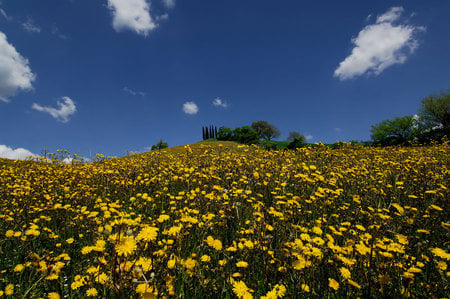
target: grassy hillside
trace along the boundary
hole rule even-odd
[[[121,158],[75,165],[55,164],[39,162],[0,160],[0,296],[36,298],[127,297],[205,298],[210,297],[236,298],[355,297],[447,296],[449,291],[449,222],[447,209],[449,205],[449,144],[423,147],[394,148],[342,147],[337,149],[321,146],[303,148],[296,151],[267,151],[230,142],[203,142]]]

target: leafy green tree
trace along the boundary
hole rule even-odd
[[[423,141],[427,141],[431,139],[438,140],[445,136],[450,137],[450,92],[442,92],[439,94],[431,95],[423,99],[422,98],[421,107],[419,113],[419,122],[420,136]]]
[[[152,151],[155,150],[160,150],[168,147],[168,144],[162,140],[160,140],[156,145],[152,145],[151,149]]]
[[[371,131],[371,138],[375,144],[384,145],[397,145],[406,143],[408,141],[413,140],[417,133],[417,129],[416,122],[414,116],[406,116],[402,117],[398,117],[392,120],[385,120],[377,124],[372,126]]]
[[[305,136],[304,136],[300,134],[300,136],[295,137],[294,136],[292,140],[287,146],[288,149],[294,149],[298,148],[303,147],[306,145],[306,140]]]
[[[291,142],[294,141],[295,138],[297,138],[301,137],[306,138],[303,135],[298,132],[294,131],[290,131],[292,132],[289,132],[289,137],[288,135],[287,141]]]
[[[258,134],[259,138],[266,140],[270,140],[274,138],[276,138],[280,136],[280,131],[273,125],[272,125],[265,121],[257,121],[252,123],[251,128]]]
[[[241,127],[238,127],[233,130],[233,136],[232,140],[245,144],[254,144],[258,142],[259,140],[259,136],[257,132],[249,126],[245,126]]]
[[[217,132],[216,137],[218,140],[225,141],[229,141],[233,140],[233,132],[230,128],[222,126],[222,128],[221,126]]]

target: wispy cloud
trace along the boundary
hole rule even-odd
[[[36,103],[32,104],[32,109],[42,112],[50,114],[55,119],[64,123],[66,123],[70,120],[70,116],[72,116],[76,111],[76,106],[74,102],[68,97],[62,97],[60,102],[60,100],[57,101],[57,108],[45,106],[42,106]]]
[[[224,101],[218,97],[213,100],[213,105],[217,107],[227,108],[228,106],[228,104]]]
[[[0,15],[4,17],[7,21],[11,21],[12,19],[12,17],[8,16],[6,12],[2,9],[0,7]]]
[[[314,138],[313,135],[305,135],[305,139],[308,141],[313,139]]]
[[[163,0],[164,5],[169,9],[171,9],[175,7],[175,2],[177,1],[173,0]]]
[[[67,35],[66,35],[60,31],[60,29],[55,25],[57,24],[53,24],[51,29],[51,33],[61,39],[66,39],[68,38]]]
[[[143,97],[147,94],[145,92],[137,91],[135,91],[127,87],[124,87],[123,90],[124,91],[134,96],[139,96]]]
[[[197,104],[194,102],[185,102],[182,109],[184,113],[188,114],[193,115],[197,114],[199,110]]]
[[[147,36],[149,32],[157,27],[156,23],[152,19],[150,12],[150,3],[145,0],[108,0],[108,7],[111,11],[113,16],[113,27],[117,32],[124,30],[131,30],[135,32],[140,35]]]
[[[333,130],[337,133],[341,133],[342,131],[342,129],[338,127],[335,127]]]
[[[359,33],[357,37],[351,40],[354,46],[351,54],[342,61],[334,72],[334,76],[342,80],[350,79],[365,74],[371,74],[378,75],[392,65],[404,63],[410,54],[418,47],[419,43],[417,37],[417,33],[425,30],[425,28],[404,23],[399,23],[403,11],[403,7],[393,7],[385,13],[378,16],[375,23],[364,27]]]
[[[18,148],[14,149],[5,145],[0,145],[0,158],[15,159],[26,159],[26,158],[31,156],[33,157],[37,157],[38,155],[33,154],[33,153],[26,149],[22,148]]]
[[[19,90],[27,90],[32,89],[32,83],[35,79],[36,76],[32,72],[29,66],[29,61],[18,53],[13,45],[9,43],[5,34],[0,31],[0,101],[8,102],[10,97],[14,95]]]
[[[25,22],[21,24],[24,30],[30,33],[39,33],[41,32],[41,28],[35,24],[33,20],[29,17],[26,22]]]

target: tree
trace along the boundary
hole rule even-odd
[[[446,135],[450,138],[450,92],[442,92],[439,94],[431,95],[423,99],[422,98],[421,107],[419,113],[419,119],[420,135],[421,139],[426,140],[434,139],[435,140],[439,140]]]
[[[306,145],[306,139],[303,135],[299,134],[301,136],[295,137],[294,137],[290,143],[287,146],[288,149],[294,149],[302,147]]]
[[[413,140],[417,133],[417,129],[416,122],[414,116],[406,116],[402,117],[398,117],[392,120],[385,120],[377,124],[372,126],[371,130],[371,137],[375,144],[384,145],[397,145],[406,143],[408,141]]]
[[[280,136],[280,131],[273,125],[272,125],[265,121],[257,121],[252,123],[251,128],[258,134],[259,138],[265,139],[266,140],[270,140],[274,138],[276,138]]]
[[[258,142],[259,140],[259,136],[257,132],[255,130],[248,126],[244,126],[242,127],[238,127],[233,130],[232,140],[245,144],[254,144]]]
[[[292,132],[289,132],[289,137],[288,135],[287,141],[291,142],[294,141],[295,138],[297,138],[301,137],[306,138],[298,132],[294,131],[290,131]]]
[[[230,128],[222,126],[222,128],[221,126],[217,132],[216,137],[218,140],[225,141],[229,141],[233,140],[233,132]]]
[[[152,151],[155,150],[160,150],[168,147],[168,144],[161,139],[156,145],[152,145],[151,149]]]

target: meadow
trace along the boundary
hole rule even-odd
[[[439,145],[383,148],[343,145],[337,149],[316,145],[289,151],[266,151],[253,146],[244,146],[229,142],[209,142],[90,163],[69,164],[0,159],[0,297],[19,298],[176,298],[188,298],[403,297],[423,297],[440,298],[449,296],[450,224],[448,209],[450,196],[449,143]]]

